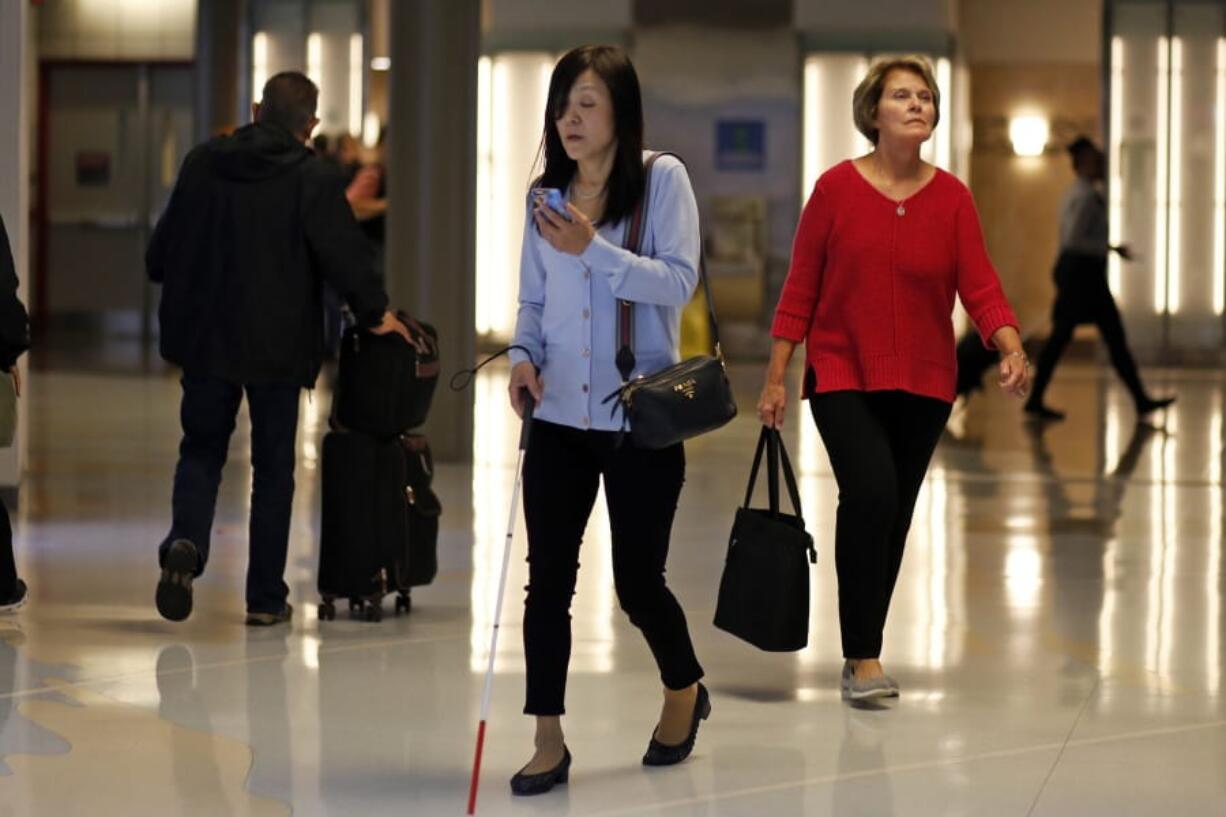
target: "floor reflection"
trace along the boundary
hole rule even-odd
[[[586,532],[577,592],[567,734],[577,764],[561,796],[529,804],[511,800],[505,785],[531,744],[531,721],[523,716],[522,618],[526,544],[519,514],[505,602],[482,786],[481,814],[668,815],[1033,814],[1214,813],[1226,799],[1226,698],[1223,694],[1223,449],[1226,373],[1207,370],[1151,370],[1146,381],[1180,396],[1175,407],[1137,426],[1126,394],[1103,371],[1070,362],[1053,385],[1053,403],[1074,407],[1066,423],[1027,427],[1015,402],[987,392],[957,413],[937,451],[920,497],[885,639],[887,665],[903,684],[903,696],[875,710],[848,708],[838,697],[840,654],[833,547],[837,489],[812,419],[798,405],[784,428],[820,561],[813,570],[809,647],[796,654],[764,655],[711,625],[732,516],[743,495],[758,429],[751,410],[762,375],[756,365],[730,368],[742,413],[732,425],[687,446],[687,478],[674,529],[668,579],[686,612],[715,707],[692,759],[682,767],[649,774],[638,763],[659,708],[659,681],[651,655],[618,606],[612,583],[607,513],[601,497]],[[414,613],[377,624],[314,616],[318,518],[318,450],[329,403],[323,387],[303,404],[289,578],[297,614],[293,629],[248,632],[242,625],[249,473],[246,420],[240,422],[221,489],[213,560],[196,587],[196,614],[183,626],[170,626],[152,612],[153,550],[165,529],[177,435],[177,383],[172,376],[37,373],[30,394],[31,468],[14,517],[19,566],[33,588],[31,605],[0,620],[0,813],[41,814],[65,792],[98,791],[91,813],[444,814],[463,809],[514,474],[518,422],[506,404],[507,369],[490,366],[475,380],[476,436],[472,463],[439,465],[435,485],[444,503],[437,581],[414,591]]]

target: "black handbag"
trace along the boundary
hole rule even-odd
[[[419,426],[425,422],[432,400],[440,371],[437,331],[431,325],[414,320],[407,313],[399,312],[396,317],[406,326],[418,346],[408,343],[398,334],[375,335],[362,328],[351,326],[343,334],[337,388],[333,404],[333,426],[383,437],[392,437]]]
[[[634,327],[634,303],[624,300],[619,301],[617,366],[624,384],[604,401],[616,399],[623,412],[623,426],[628,422],[631,439],[637,447],[649,449],[664,448],[723,426],[736,416],[737,408],[727,376],[718,333],[718,325],[705,268],[705,261],[700,254],[700,276],[706,295],[714,354],[696,356],[649,375],[630,380],[636,361],[633,349]],[[653,153],[644,165],[645,178],[644,195],[634,209],[624,244],[625,248],[639,255],[649,197],[652,166],[662,153]]]
[[[812,537],[805,529],[795,477],[778,430],[764,426],[760,435],[749,479],[744,506],[738,509],[730,538],[725,565],[720,585],[714,625],[765,651],[797,651],[807,646],[809,615],[809,564],[816,564],[817,556]],[[769,508],[764,510],[750,507],[764,448],[767,453]],[[781,466],[795,515],[780,513],[778,474]]]

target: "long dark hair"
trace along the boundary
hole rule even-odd
[[[565,191],[572,181],[578,164],[568,157],[558,133],[556,122],[565,114],[571,90],[580,75],[590,68],[609,88],[613,109],[616,153],[607,186],[607,196],[601,223],[617,223],[629,215],[644,192],[644,174],[642,157],[644,124],[640,86],[634,67],[624,49],[616,46],[590,45],[572,49],[559,60],[551,76],[547,98],[541,151],[544,157],[544,171],[532,186],[553,187]]]

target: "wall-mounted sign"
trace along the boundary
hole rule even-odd
[[[744,171],[759,172],[765,169],[766,159],[765,122],[761,120],[718,120],[716,124],[716,169],[723,171]]]
[[[111,153],[103,151],[78,151],[75,157],[75,170],[77,187],[104,187],[110,184],[111,172]]]

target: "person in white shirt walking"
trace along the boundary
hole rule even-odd
[[[1044,404],[1043,398],[1060,358],[1070,341],[1077,324],[1094,323],[1109,351],[1111,362],[1133,398],[1139,417],[1170,405],[1175,397],[1152,398],[1148,395],[1140,379],[1136,364],[1128,347],[1120,314],[1108,285],[1107,274],[1107,253],[1116,251],[1123,260],[1132,260],[1127,245],[1109,245],[1107,211],[1098,184],[1104,178],[1105,158],[1101,150],[1088,138],[1080,136],[1068,146],[1077,178],[1064,196],[1060,212],[1060,250],[1053,274],[1057,289],[1052,315],[1053,330],[1038,360],[1033,390],[1025,407],[1026,413],[1037,420],[1061,420],[1065,414]]]

